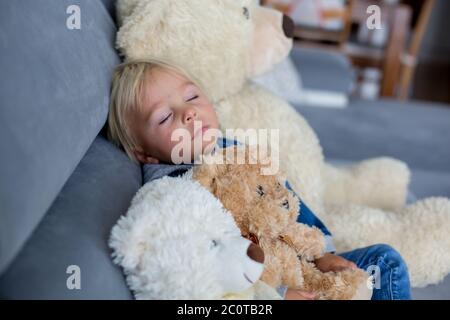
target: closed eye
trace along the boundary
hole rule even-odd
[[[195,95],[195,96],[187,100],[187,102],[192,101],[198,98],[198,95]]]
[[[172,113],[169,114],[169,115],[159,122],[159,126],[160,125],[164,123],[171,117]]]

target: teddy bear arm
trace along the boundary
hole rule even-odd
[[[265,262],[264,260],[265,268],[261,280],[275,288],[277,288],[281,285],[285,285],[289,287],[300,287],[303,283],[303,278],[300,265],[300,261],[297,256],[296,252],[289,246],[287,246],[285,242],[273,239],[267,243],[263,241],[262,245],[265,255]]]
[[[301,223],[293,223],[286,228],[283,233],[282,237],[284,237],[283,241],[295,248],[297,255],[301,256],[310,261],[314,260],[324,255],[325,249],[325,238],[323,234],[319,229],[315,227],[311,227]]]
[[[318,299],[321,300],[349,300],[353,299],[360,300],[368,300],[371,298],[372,292],[367,285],[367,279],[368,275],[361,269],[339,271],[337,272],[328,272],[324,273],[319,270],[311,263],[303,261],[302,264],[302,268],[304,276],[304,287],[306,291],[315,292]]]
[[[264,269],[263,273],[261,277],[261,280],[270,286],[274,288],[279,287],[282,283],[282,267],[281,260],[274,254],[269,253],[264,249],[265,254]]]

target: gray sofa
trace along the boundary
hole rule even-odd
[[[142,184],[142,169],[128,160],[125,154],[106,141],[103,130],[107,114],[110,78],[114,67],[120,60],[114,48],[115,27],[114,18],[114,0],[23,0],[0,2],[0,49],[2,53],[0,65],[4,75],[0,85],[0,177],[0,299],[132,299],[121,270],[112,264],[107,243],[110,229],[127,208],[132,197]],[[433,195],[450,195],[450,159],[446,137],[450,136],[450,109],[421,103],[404,106],[388,101],[370,103],[352,100],[352,106],[345,110],[329,110],[297,106],[299,111],[309,120],[321,139],[326,156],[330,159],[351,161],[382,154],[395,156],[408,162],[413,168],[413,192],[418,197]],[[69,30],[66,26],[66,8],[74,3],[81,8],[81,30]],[[421,298],[450,298],[448,287],[437,286],[414,291],[415,296]],[[67,283],[72,274],[68,268],[73,265],[79,266],[81,289],[69,289]]]

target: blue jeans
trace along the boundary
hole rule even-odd
[[[397,251],[388,245],[382,244],[378,244],[369,247],[357,249],[346,253],[338,254],[342,257],[355,263],[358,267],[367,271],[373,275],[373,293],[372,300],[411,300],[409,275],[407,267],[403,259]]]

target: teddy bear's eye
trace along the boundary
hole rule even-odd
[[[243,7],[243,13],[246,19],[248,20],[250,19],[250,15],[249,11],[247,7]]]
[[[218,246],[218,242],[216,240],[212,240],[211,242],[211,246],[213,247],[217,247]]]
[[[289,202],[287,199],[282,202],[282,206],[287,209],[289,209]]]
[[[260,185],[257,186],[257,191],[258,195],[262,197],[265,193],[263,187]]]

